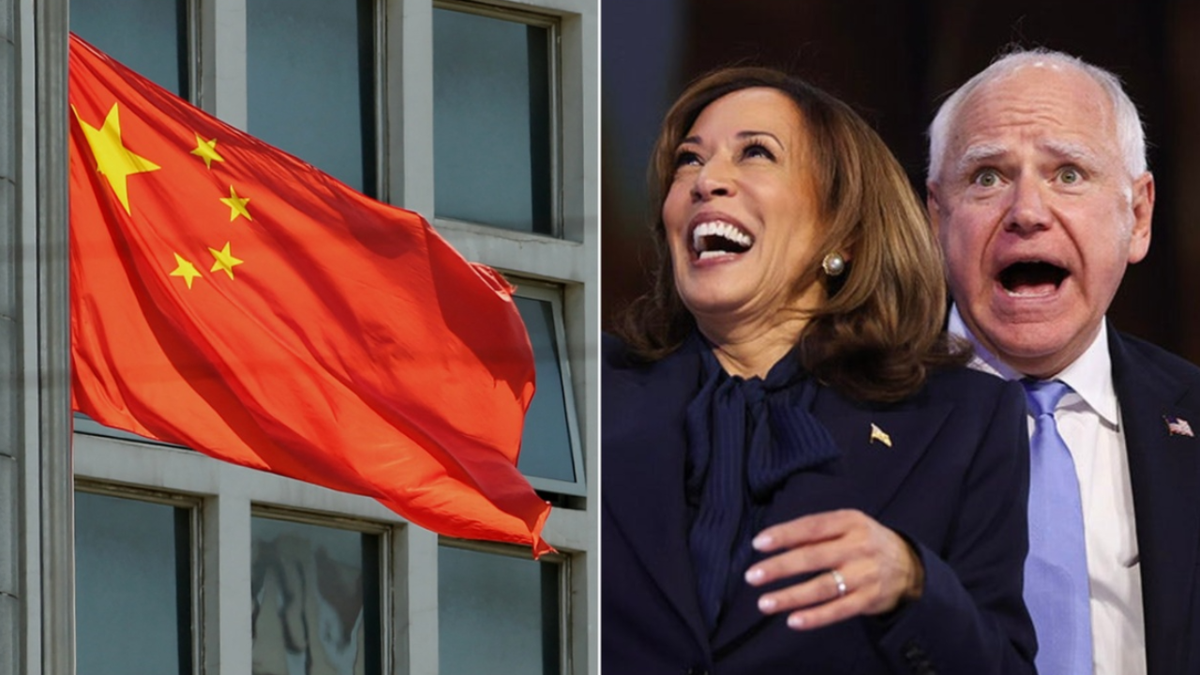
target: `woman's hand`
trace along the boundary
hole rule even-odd
[[[789,627],[798,630],[818,628],[859,615],[878,615],[894,610],[901,602],[919,599],[924,585],[924,572],[916,553],[903,538],[860,511],[842,510],[803,517],[765,529],[752,542],[757,551],[776,554],[751,566],[744,577],[753,587],[805,573],[818,573],[802,582],[764,595],[759,599],[759,609],[768,615],[790,611],[787,622]]]

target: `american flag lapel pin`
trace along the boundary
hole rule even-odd
[[[1170,435],[1176,435],[1190,437],[1194,437],[1193,430],[1186,419],[1168,416],[1163,417]]]
[[[892,442],[889,435],[880,428],[876,424],[872,423],[871,426],[870,443],[873,443],[877,441],[888,447],[892,447]]]

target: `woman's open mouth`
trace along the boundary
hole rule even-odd
[[[744,253],[754,245],[754,238],[747,232],[738,226],[724,221],[714,220],[697,224],[692,231],[691,249],[699,260],[725,255],[732,255]]]

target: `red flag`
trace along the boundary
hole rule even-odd
[[[534,372],[530,342],[506,283],[495,271],[463,260],[419,215],[372,200],[311,166],[211,117],[72,36],[70,44],[70,244],[73,395],[75,407],[103,424],[190,447],[223,460],[374,498],[418,525],[451,536],[530,544],[536,556],[551,549],[539,536],[550,508],[515,468],[525,412],[533,393]]]

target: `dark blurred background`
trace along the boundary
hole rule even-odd
[[[925,130],[938,105],[949,92],[985,66],[1008,45],[1043,46],[1077,55],[1119,75],[1143,115],[1157,189],[1151,250],[1144,262],[1130,268],[1108,317],[1118,327],[1200,363],[1200,276],[1200,3],[1189,0],[1078,0],[998,3],[973,0],[602,0],[602,324],[607,327],[614,312],[644,289],[650,258],[646,166],[659,121],[687,81],[713,67],[747,61],[784,68],[842,98],[873,124],[907,170],[917,192],[924,198]]]

